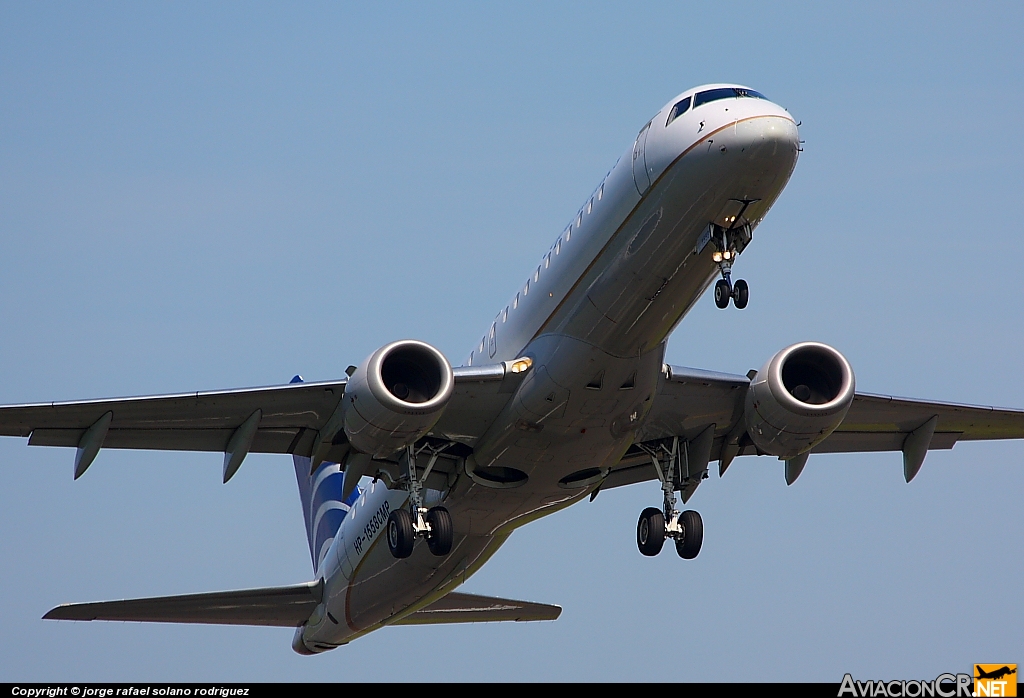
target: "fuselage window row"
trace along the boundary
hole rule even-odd
[[[584,207],[580,209],[574,221],[570,223],[551,249],[544,257],[543,264],[538,267],[533,276],[533,281],[538,284],[542,268],[546,269],[550,267],[552,250],[556,256],[560,254],[563,238],[567,243],[571,238],[574,229],[578,230],[582,225],[583,217],[592,213],[596,201],[602,201],[605,182],[602,181],[595,193],[591,195]],[[530,279],[527,279],[522,292],[516,294],[511,304],[504,309],[499,315],[502,323],[507,322],[510,308],[515,311],[519,306],[520,297],[528,295],[530,288]],[[495,322],[490,333],[482,338],[478,352],[483,355],[485,348],[492,349],[496,339],[494,335],[497,322]],[[473,364],[475,352],[471,352],[469,359],[469,365]]]

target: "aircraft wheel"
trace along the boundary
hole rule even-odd
[[[639,550],[645,556],[657,556],[663,547],[665,537],[665,522],[663,513],[656,508],[650,507],[644,510],[640,516],[637,528],[637,542]]]
[[[747,282],[741,279],[736,281],[733,291],[733,295],[735,307],[739,309],[743,309],[747,306],[749,297],[749,288]]]
[[[727,308],[732,294],[729,284],[725,279],[721,279],[716,282],[714,289],[714,294],[716,306],[721,309]]]
[[[430,525],[431,531],[427,539],[427,544],[431,553],[436,556],[443,556],[448,554],[451,550],[453,542],[453,526],[451,516],[446,508],[438,506],[430,509],[425,516],[426,523]]]
[[[409,557],[412,553],[415,540],[412,517],[409,511],[402,509],[398,509],[391,512],[388,518],[386,534],[389,548],[394,557],[400,559]]]
[[[703,525],[701,517],[697,511],[687,510],[680,515],[679,521],[684,531],[684,536],[676,540],[676,549],[679,556],[684,559],[693,559],[699,554],[703,539]]]

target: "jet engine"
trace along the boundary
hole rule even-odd
[[[402,340],[385,345],[370,355],[352,375],[345,389],[344,431],[349,441],[356,450],[377,457],[385,457],[416,441],[428,432],[440,417],[454,390],[454,375],[450,364],[440,351],[428,344],[414,340]]]
[[[817,342],[803,342],[787,347],[773,356],[752,380],[746,396],[744,414],[748,435],[760,451],[786,460],[808,451],[829,436],[843,421],[852,403],[855,391],[854,374],[846,358],[834,348]]]

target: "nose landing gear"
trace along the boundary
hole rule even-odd
[[[712,223],[710,225],[709,237],[715,248],[712,258],[719,268],[722,278],[715,283],[714,294],[716,306],[721,309],[727,308],[731,299],[738,310],[747,307],[749,297],[749,285],[742,279],[733,282],[731,276],[732,266],[735,260],[752,238],[751,225],[747,222],[743,221],[742,217],[748,206],[757,200],[736,200],[743,204],[737,215],[727,218],[728,228]]]
[[[713,253],[713,259],[718,265],[722,278],[715,283],[714,294],[716,306],[721,309],[727,308],[731,299],[737,309],[742,309],[746,307],[749,299],[749,286],[745,280],[740,279],[733,283],[731,277],[732,264],[738,254],[728,240],[727,230],[722,229],[720,239],[716,239],[716,246],[720,248]]]

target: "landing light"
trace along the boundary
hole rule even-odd
[[[730,251],[726,250],[723,254],[724,259],[728,260],[729,259],[730,259],[732,255]]]
[[[721,262],[723,258],[723,256],[721,252],[717,251],[713,253],[713,261],[717,263],[717,262]]]
[[[511,363],[510,370],[513,374],[521,373],[527,371],[532,365],[532,359],[528,357],[524,357],[516,360]]]

